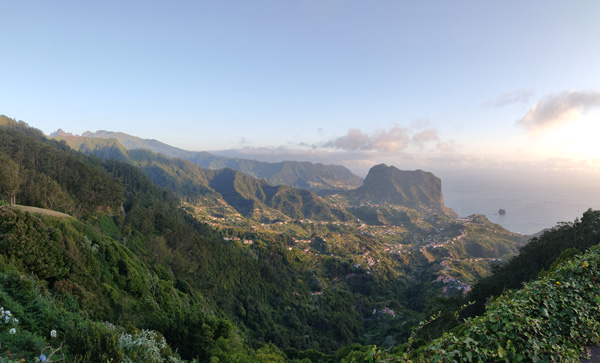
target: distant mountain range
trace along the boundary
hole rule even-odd
[[[352,216],[343,208],[336,208],[310,192],[341,195],[354,209],[358,215],[375,223],[385,224],[387,220],[380,211],[375,215],[355,208],[366,203],[381,205],[390,204],[426,212],[430,211],[454,216],[450,209],[444,206],[440,179],[431,173],[420,170],[412,171],[402,171],[393,166],[382,164],[372,167],[362,185],[362,180],[343,166],[316,164],[305,162],[288,161],[273,163],[223,157],[204,152],[185,151],[154,140],[146,140],[119,132],[99,131],[95,133],[87,132],[78,137],[59,130],[50,136],[57,140],[63,140],[76,150],[106,159],[114,159],[131,163],[137,166],[157,184],[177,191],[180,196],[194,199],[203,198],[208,203],[207,197],[221,198],[242,215],[248,217],[274,219],[279,212],[290,218],[315,218],[325,220],[348,220]]]
[[[343,166],[337,165],[326,165],[318,163],[287,161],[272,163],[253,160],[220,156],[207,152],[188,151],[168,145],[156,140],[145,139],[119,132],[104,131],[86,132],[80,136],[75,136],[60,129],[49,136],[55,139],[67,141],[71,147],[77,150],[90,153],[103,153],[102,157],[108,157],[118,159],[123,159],[122,151],[129,150],[146,149],[169,157],[184,159],[204,168],[214,170],[229,168],[240,171],[257,179],[265,179],[270,185],[287,185],[317,192],[334,191],[354,189],[362,184],[362,179]]]
[[[442,213],[451,216],[456,215],[444,205],[440,179],[431,173],[420,170],[404,171],[384,164],[373,166],[362,186],[350,188],[350,184],[360,179],[342,166],[294,162],[270,163],[222,157],[203,152],[190,152],[172,147],[154,140],[145,140],[121,133],[104,132],[86,133],[82,136],[74,136],[60,130],[50,136],[69,144],[73,149],[105,159],[114,159],[136,165],[158,185],[175,191],[180,197],[211,210],[222,210],[222,215],[237,213],[244,217],[262,221],[271,221],[281,219],[314,219],[328,221],[347,221],[357,218],[374,225],[396,224],[409,219],[405,210],[397,210],[397,206],[424,212]],[[325,195],[337,196],[335,201],[323,199]],[[188,157],[169,157],[166,153]],[[262,179],[256,178],[255,175],[263,175]],[[313,192],[321,192],[321,198]],[[150,148],[163,151],[158,153]]]

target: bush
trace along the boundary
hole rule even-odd
[[[65,337],[66,342],[69,347],[69,352],[74,355],[79,356],[84,362],[117,361],[123,361],[124,357],[119,344],[119,333],[112,327],[106,324],[89,321],[75,321],[67,331]]]
[[[426,353],[427,360],[440,362],[449,360],[460,361],[547,361],[578,362],[584,345],[597,345],[600,340],[600,265],[600,247],[596,246],[587,254],[569,261],[564,265],[545,277],[526,286],[512,295],[504,295],[492,302],[484,315],[469,319],[454,333],[448,333],[428,346]]]
[[[131,333],[122,333],[119,338],[119,346],[125,356],[124,362],[156,363],[163,362],[165,357],[171,357],[171,361],[180,361],[176,358],[171,356],[172,353],[164,338],[160,334],[155,331],[149,330],[142,330]]]

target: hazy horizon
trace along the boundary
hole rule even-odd
[[[461,165],[438,164],[425,167],[415,158],[410,158],[418,163],[388,164],[403,170],[421,169],[432,173],[441,179],[445,205],[449,207],[461,217],[466,217],[473,214],[485,214],[493,223],[497,223],[512,231],[528,235],[553,227],[560,222],[572,222],[590,208],[600,209],[600,171],[569,169],[549,169],[533,168],[524,163],[517,167],[499,164],[494,167],[472,167]],[[326,164],[343,165],[356,175],[364,178],[373,164],[368,165],[363,162],[357,164],[337,163],[332,160],[315,160],[306,155],[298,159],[291,155],[267,154],[258,156],[255,160],[270,162],[279,162],[289,160],[295,161],[322,162]],[[250,155],[238,154],[234,151],[209,151],[219,155],[233,157],[246,157]],[[508,212],[504,216],[498,213],[499,209],[504,209]]]
[[[600,3],[555,1],[461,2],[332,1],[280,2],[266,1],[200,2],[122,1],[84,2],[63,0],[52,2],[6,2],[0,5],[7,31],[0,35],[6,55],[3,59],[0,112],[39,128],[47,134],[60,128],[73,133],[98,130],[113,130],[160,141],[188,150],[224,150],[251,158],[268,157],[307,158],[337,164],[351,164],[358,169],[382,162],[399,166],[410,164],[425,169],[447,165],[470,168],[600,169],[600,144],[595,140],[600,131],[600,51],[594,35],[600,33]]]
[[[222,155],[267,161],[295,160],[344,165],[363,178],[372,165],[383,163],[403,169],[432,171],[451,186],[457,174],[464,180],[475,171],[485,179],[499,174],[516,194],[524,189],[514,179],[534,171],[533,180],[553,170],[598,185],[600,166],[600,52],[595,35],[600,33],[600,3],[551,0],[491,2],[461,1],[403,2],[323,1],[287,2],[259,1],[203,2],[120,1],[86,2],[63,0],[52,2],[5,2],[0,5],[6,30],[0,36],[5,52],[1,66],[0,112],[49,133],[61,128],[74,134],[107,129],[161,142],[190,151],[215,151]],[[553,195],[570,188],[568,181],[547,192]]]

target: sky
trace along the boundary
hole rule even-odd
[[[270,161],[299,160],[344,165],[363,177],[371,165],[383,162],[405,169],[441,170],[445,168],[489,169],[600,170],[600,20],[600,1],[573,1],[397,1],[332,0],[278,1],[137,1],[1,1],[0,114],[22,120],[48,134],[60,128],[75,134],[99,130],[119,131],[194,151],[215,151],[222,154]]]

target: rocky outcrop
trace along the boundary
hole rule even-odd
[[[370,202],[378,204],[394,204],[418,210],[432,210],[448,214],[454,214],[451,210],[444,205],[441,184],[441,180],[432,173],[420,170],[410,171],[401,170],[393,166],[388,166],[384,164],[380,164],[371,168],[362,186],[348,193],[349,198],[357,202]]]

